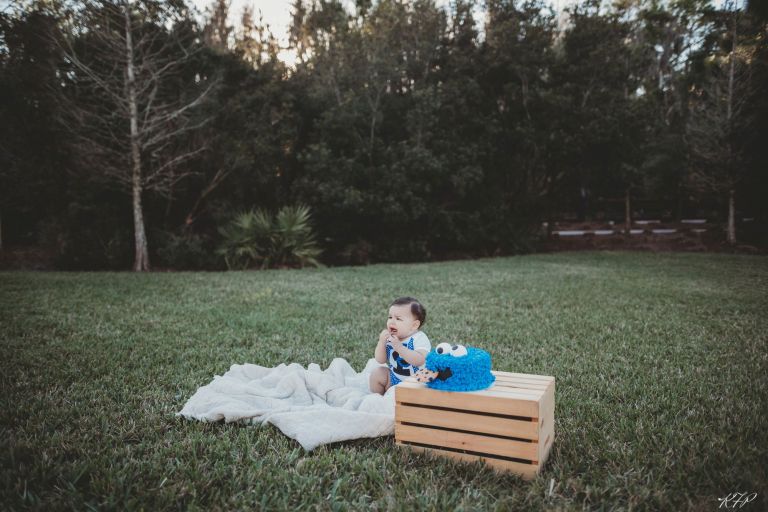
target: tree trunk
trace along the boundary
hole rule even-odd
[[[163,219],[163,225],[166,230],[169,226],[168,221],[171,211],[172,205],[174,198],[174,186],[175,185],[171,184],[169,189],[167,201]]]
[[[190,226],[195,220],[197,215],[198,209],[206,198],[229,174],[232,170],[225,170],[223,167],[218,169],[208,186],[202,191],[189,212],[185,218],[185,226]]]
[[[733,104],[734,86],[735,64],[734,53],[737,41],[737,20],[733,19],[733,32],[731,46],[731,50],[729,53],[729,69],[728,82],[727,105],[727,120],[730,126],[733,115]]]
[[[372,159],[374,147],[375,135],[376,114],[376,110],[374,110],[372,116],[370,128],[369,145],[369,157]]]
[[[735,192],[733,186],[734,169],[735,161],[733,147],[729,137],[728,148],[729,152],[728,157],[728,162],[729,180],[731,184],[728,191],[728,209],[727,232],[727,242],[731,245],[735,245],[736,241],[735,218]],[[729,131],[732,129],[734,87],[735,62],[734,53],[737,42],[737,20],[734,14],[733,19],[733,38],[731,44],[731,50],[729,54],[729,71],[728,82],[727,105],[727,119]]]
[[[628,188],[625,192],[625,232],[628,237],[631,233],[631,206],[630,189]]]
[[[732,188],[729,191],[728,210],[727,233],[727,240],[730,245],[735,245],[736,243],[735,213],[735,192]]]
[[[149,271],[149,263],[147,243],[144,222],[141,196],[142,190],[142,174],[140,144],[138,132],[138,115],[133,56],[132,32],[130,14],[130,4],[127,3],[124,8],[126,41],[127,88],[130,112],[130,138],[132,169],[132,199],[135,240],[135,255],[133,271]]]
[[[135,234],[135,255],[133,269],[135,271],[145,271],[149,270],[149,261],[142,206],[140,176],[137,172],[138,165],[134,164],[133,184],[132,188],[134,228]]]
[[[369,139],[369,161],[372,162],[373,160],[373,153],[374,149],[375,135],[376,117],[378,112],[378,108],[380,104],[381,98],[383,91],[379,89],[376,94],[376,98],[374,102],[369,102],[372,111],[371,118],[370,130]]]

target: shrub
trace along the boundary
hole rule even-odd
[[[358,240],[345,246],[339,253],[337,258],[338,262],[345,265],[368,265],[371,261],[371,256],[374,251],[374,247],[369,241],[362,239],[358,239]]]
[[[229,223],[218,230],[224,240],[216,253],[223,256],[228,269],[244,269],[258,266],[262,268],[303,267],[307,265],[320,266],[317,257],[322,253],[317,244],[310,223],[310,209],[305,206],[285,206],[274,215],[262,210],[250,211],[239,214]]]
[[[130,268],[133,251],[133,233],[130,227],[121,226],[118,218],[112,217],[106,213],[100,217],[94,213],[92,216],[84,214],[71,207],[67,215],[56,218],[46,219],[38,225],[38,244],[53,254],[55,268],[65,270],[117,270]]]
[[[169,267],[180,270],[185,269],[213,269],[220,268],[220,261],[214,252],[210,238],[204,235],[192,232],[183,228],[180,232],[162,231],[156,233],[157,254],[160,259],[160,263]]]

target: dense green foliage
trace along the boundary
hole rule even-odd
[[[768,432],[765,427],[768,393],[767,260],[761,256],[619,253],[562,253],[461,262],[229,273],[0,273],[0,501],[7,510],[181,510],[361,510],[365,509],[452,510],[718,510],[719,499],[733,492],[756,492],[759,498],[740,510],[765,510],[768,505]],[[433,341],[465,342],[490,351],[495,369],[556,376],[556,441],[544,474],[530,483],[473,466],[401,452],[390,438],[340,443],[307,453],[274,428],[191,422],[174,417],[195,390],[239,362],[271,367],[286,362],[327,364],[341,355],[359,370],[371,356],[391,298],[407,293],[418,297],[430,311],[425,330]]]
[[[544,219],[600,214],[621,223],[626,199],[633,200],[633,212],[672,218],[699,215],[725,220],[729,190],[734,190],[737,214],[766,222],[765,123],[768,118],[768,42],[765,13],[755,1],[738,11],[728,2],[716,8],[706,0],[584,1],[559,14],[539,0],[458,1],[439,9],[433,0],[358,2],[346,11],[341,1],[294,1],[289,49],[298,58],[292,67],[280,60],[276,39],[246,11],[238,28],[227,26],[227,2],[215,2],[200,22],[182,1],[133,3],[136,35],[152,33],[152,42],[181,37],[184,43],[164,49],[164,59],[177,59],[175,71],[158,93],[164,103],[183,102],[212,86],[204,101],[185,111],[193,130],[140,154],[150,171],[153,161],[193,150],[194,158],[182,160],[159,193],[147,187],[143,197],[152,263],[163,268],[221,268],[225,263],[212,252],[222,241],[219,229],[243,211],[305,204],[312,209],[324,262],[408,261],[523,252],[535,247],[535,226]],[[124,148],[93,148],[80,142],[83,135],[126,133],[129,123],[113,118],[109,99],[63,56],[63,40],[85,59],[102,53],[95,41],[104,7],[115,2],[85,2],[81,13],[63,1],[32,1],[24,11],[10,9],[0,14],[0,219],[5,244],[40,243],[54,251],[62,268],[126,268],[130,264],[133,230],[130,196],[105,171],[103,154],[117,152],[110,164],[132,161]],[[79,104],[104,117],[101,124],[71,131],[66,122]],[[109,70],[123,64],[91,58]],[[148,93],[144,106],[160,100]]]

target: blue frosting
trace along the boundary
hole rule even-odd
[[[491,357],[489,353],[481,349],[466,347],[467,355],[457,356],[447,353],[438,353],[434,348],[426,357],[425,368],[431,371],[451,375],[445,378],[436,378],[426,384],[429,388],[448,391],[473,391],[488,388],[494,383],[495,379],[491,372]],[[450,368],[450,372],[445,371]]]

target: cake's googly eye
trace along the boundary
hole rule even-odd
[[[450,349],[450,355],[451,355],[455,357],[463,357],[467,355],[467,348],[462,345],[453,345]]]
[[[436,349],[435,349],[438,354],[446,354],[450,353],[452,348],[450,344],[444,342],[437,345]]]

